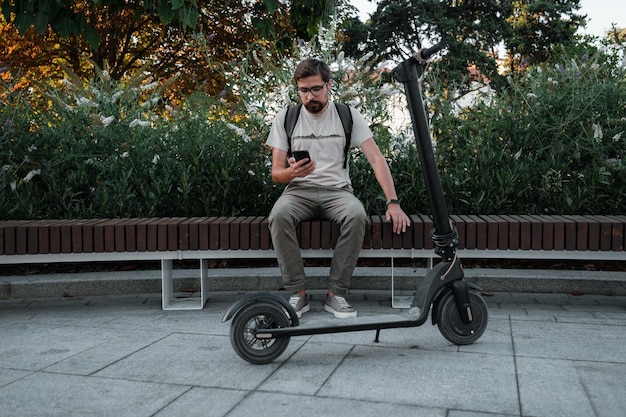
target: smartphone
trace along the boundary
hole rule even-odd
[[[308,150],[294,150],[292,153],[296,161],[299,161],[303,159],[308,158],[310,162],[311,159]]]

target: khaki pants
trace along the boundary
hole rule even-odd
[[[296,227],[303,221],[318,219],[334,221],[340,225],[340,235],[336,244],[330,270],[329,290],[337,294],[343,294],[348,290],[353,271],[361,249],[367,224],[369,220],[362,204],[350,190],[326,187],[289,185],[274,205],[269,216],[269,226],[273,244],[281,271],[285,289],[292,292],[306,290],[306,279],[299,244],[296,233]]]

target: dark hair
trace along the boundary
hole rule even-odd
[[[294,79],[296,82],[301,79],[317,75],[320,75],[324,82],[328,82],[331,76],[331,72],[329,66],[324,62],[320,60],[316,59],[307,59],[300,62],[296,68],[294,75]]]

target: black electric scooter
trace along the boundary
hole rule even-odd
[[[232,319],[230,337],[233,348],[240,357],[253,364],[263,364],[271,362],[282,354],[287,347],[291,336],[372,330],[376,330],[376,342],[381,329],[416,327],[425,323],[432,305],[432,325],[436,324],[444,338],[458,345],[472,344],[481,337],[487,327],[488,315],[487,305],[476,285],[466,282],[460,260],[455,253],[459,244],[457,230],[450,222],[432,146],[430,130],[419,83],[431,56],[445,47],[442,42],[427,49],[423,49],[397,66],[393,71],[394,78],[404,85],[432,212],[434,228],[431,233],[436,253],[442,261],[429,271],[418,286],[410,309],[403,313],[338,320],[334,319],[315,321],[301,325],[295,311],[284,297],[270,292],[248,294],[231,306],[224,315],[222,322]]]

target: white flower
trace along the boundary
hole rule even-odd
[[[123,153],[119,156],[122,158],[127,158],[129,156],[129,152],[127,151]]]
[[[621,138],[621,133],[623,132],[621,132],[617,134],[612,137],[612,141],[616,142],[620,140]]]
[[[101,123],[106,127],[110,124],[115,120],[115,117],[113,116],[106,117],[102,116],[100,116]]]
[[[12,191],[15,191],[16,189],[16,183],[17,182],[14,181],[10,182],[10,187]]]
[[[227,126],[231,129],[235,131],[238,135],[240,135],[245,142],[249,142],[252,140],[247,134],[244,129],[241,128],[229,123],[227,123]]]
[[[2,170],[3,172],[7,172],[11,169],[11,165],[4,165],[2,166]]]
[[[153,157],[152,162],[152,164],[156,164],[155,165],[159,162],[160,158],[161,157],[157,154]]]
[[[145,108],[149,107],[158,103],[159,99],[159,97],[155,97],[151,99],[141,104],[140,103],[140,108]]]
[[[118,91],[112,95],[112,103],[116,103],[119,98],[124,94],[124,91]]]
[[[148,121],[144,121],[137,119],[132,120],[129,125],[130,128],[134,128],[135,126],[146,127],[150,126],[150,122]]]
[[[522,153],[522,152],[521,148],[514,156],[515,159],[517,160],[521,157]]]
[[[157,87],[158,87],[158,82],[155,82],[148,84],[140,87],[140,88],[142,91],[146,91],[151,90]]]
[[[28,147],[28,151],[31,152],[37,150],[37,149],[36,145],[33,144]]]
[[[85,97],[79,97],[81,98],[77,98],[76,101],[77,105],[81,106],[84,105],[90,107],[98,107],[98,104],[89,99]]]
[[[598,140],[603,138],[603,134],[601,126],[596,124],[592,124],[592,130],[594,139]]]
[[[35,170],[31,170],[24,178],[24,182],[28,183],[29,182],[33,179],[34,176],[39,175],[41,174],[41,170],[39,169]]]
[[[533,93],[529,93],[528,92],[527,97],[532,100],[535,100],[539,97],[535,94]]]
[[[90,159],[85,160],[85,165],[93,165],[94,162],[92,158],[88,158]]]
[[[374,53],[370,51],[356,61],[361,64],[368,61],[374,54]]]

